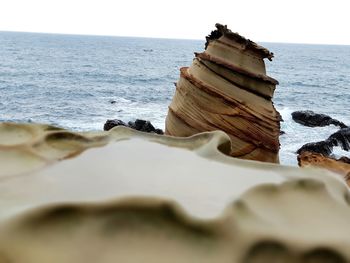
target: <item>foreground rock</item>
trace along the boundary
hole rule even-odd
[[[112,119],[114,120],[107,120],[105,124],[104,125],[104,130],[107,131],[117,126],[123,126],[131,128],[139,131],[151,133],[162,134],[160,135],[164,134],[163,130],[155,128],[151,123],[152,122],[149,121],[138,119],[134,122],[130,121],[129,120],[128,124],[122,121],[117,119]]]
[[[318,114],[312,111],[308,110],[306,111],[296,111],[291,114],[294,121],[302,125],[310,127],[322,127],[330,125],[334,125],[337,126],[341,128],[347,128],[348,126],[344,124],[344,123],[330,117],[330,116],[323,114]]]
[[[343,157],[339,159],[334,159],[329,157],[325,157],[325,156],[321,154],[304,151],[299,155],[298,156],[298,163],[300,167],[304,167],[313,166],[324,168],[340,174],[349,187],[350,185],[350,163],[349,158],[345,157]]]
[[[221,132],[201,133],[188,138],[177,138],[140,133],[120,126],[107,132],[73,132],[46,125],[0,123],[0,263],[7,263],[56,263],[169,262],[173,263],[188,262],[212,263],[287,262],[350,262],[350,197],[348,189],[328,171],[305,169],[240,160],[228,157],[231,142],[228,136]]]
[[[196,53],[191,67],[180,68],[180,80],[176,83],[176,91],[170,106],[166,120],[166,134],[174,136],[184,137],[205,131],[222,130],[230,136],[232,143],[230,155],[239,158],[278,163],[280,124],[281,117],[274,107],[272,99],[277,81],[266,75],[264,58],[272,59],[273,54],[266,49],[230,30],[225,26],[216,23],[216,29],[208,36],[205,51],[201,53]]]

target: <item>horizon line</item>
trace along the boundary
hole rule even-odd
[[[29,31],[11,30],[0,30],[0,33],[20,33],[37,34],[56,35],[77,36],[81,36],[102,37],[111,37],[132,38],[158,39],[171,40],[204,41],[205,41],[205,37],[202,38],[204,39],[194,38],[186,38],[168,37],[164,37],[144,36],[122,35],[95,34],[75,33],[48,32]],[[253,42],[261,43],[282,44],[308,45],[314,45],[335,46],[350,46],[350,44],[328,43],[315,43],[295,42],[291,42],[275,41],[277,42],[269,41],[255,41]]]

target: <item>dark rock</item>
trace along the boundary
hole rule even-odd
[[[111,104],[115,104],[117,102],[115,100],[111,100],[110,102]]]
[[[350,128],[343,128],[329,136],[329,138],[324,141],[309,143],[306,144],[301,147],[296,153],[300,154],[305,151],[316,153],[319,153],[325,156],[329,156],[332,152],[333,151],[333,147],[338,146],[340,146],[343,150],[348,151],[350,150]]]
[[[304,152],[308,152],[317,153],[321,154],[325,156],[329,156],[332,152],[333,150],[333,146],[328,143],[330,142],[326,141],[318,141],[320,142],[316,142],[308,143],[302,146],[297,152],[299,155]]]
[[[161,135],[165,133],[160,129],[157,129],[152,125],[150,121],[149,121],[138,119],[134,122],[133,121],[129,121],[128,124],[127,124],[120,120],[116,119],[114,120],[107,120],[107,121],[104,125],[104,130],[109,130],[114,127],[117,126],[125,126],[139,131],[151,133],[161,134]]]
[[[344,156],[340,158],[339,157],[338,161],[342,161],[341,162],[350,164],[350,158]]]
[[[343,123],[330,117],[330,116],[323,114],[317,114],[312,111],[297,111],[292,113],[293,120],[300,124],[311,127],[321,127],[333,124],[340,127],[341,129],[329,136],[326,140],[317,142],[308,143],[302,146],[297,152],[299,156],[306,152],[309,152],[322,155],[325,157],[329,157],[332,153],[334,147],[339,146],[346,151],[350,151],[350,128]],[[349,158],[343,156],[342,158],[346,164],[349,160]]]
[[[280,135],[283,135],[287,133],[282,130],[280,130]]]
[[[105,124],[104,125],[104,130],[107,131],[111,129],[116,126],[127,126],[127,124],[122,121],[117,119],[112,119],[114,120],[107,120]]]
[[[334,146],[340,146],[343,150],[348,151],[350,150],[350,128],[343,128],[336,132],[331,135],[330,136],[326,141],[330,142],[328,143]]]
[[[312,111],[296,111],[292,113],[292,117],[294,121],[305,126],[312,127],[322,127],[327,126],[332,124],[341,128],[347,128],[348,126],[344,124],[344,123],[330,117],[330,116],[323,114],[319,114],[315,113]]]
[[[149,121],[137,119],[135,122],[133,122],[129,121],[128,123],[129,127],[135,129],[139,131],[150,132],[154,132],[155,130],[155,128]]]
[[[163,130],[161,129],[155,129],[155,133],[162,135],[164,134]]]

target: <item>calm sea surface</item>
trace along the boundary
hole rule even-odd
[[[48,123],[74,130],[102,130],[106,119],[117,118],[126,121],[141,118],[149,120],[160,128],[164,128],[164,122],[169,104],[175,89],[173,83],[177,81],[180,67],[190,65],[194,56],[193,52],[203,51],[205,41],[112,37],[63,35],[0,32],[0,121]],[[275,54],[274,60],[267,63],[268,74],[280,81],[274,99],[275,106],[283,116],[282,130],[287,133],[281,137],[280,159],[283,164],[296,165],[295,151],[305,143],[324,139],[337,130],[335,127],[313,128],[304,127],[293,122],[290,113],[296,110],[312,110],[330,115],[350,125],[350,46],[308,45],[295,44],[261,43]],[[337,154],[345,154],[340,150],[336,150]]]

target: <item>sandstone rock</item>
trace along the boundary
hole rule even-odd
[[[46,125],[1,123],[0,131],[0,262],[50,263],[121,262],[201,262],[205,263],[248,262],[350,262],[350,237],[347,230],[350,226],[350,197],[348,189],[330,172],[325,170],[307,169],[241,160],[227,156],[231,149],[229,137],[221,131],[203,133],[187,138],[178,138],[138,132],[124,127],[118,127],[109,131],[76,133]]]
[[[335,119],[334,119],[327,115],[323,114],[318,114],[312,111],[308,110],[306,111],[296,111],[292,113],[292,117],[294,121],[305,126],[312,127],[322,127],[330,125],[340,126],[338,127],[342,128],[347,128],[347,125]]]
[[[196,57],[190,67],[181,68],[179,80],[176,84],[176,91],[170,106],[166,120],[166,128],[165,133],[169,135],[184,137],[205,131],[221,130],[227,133],[232,140],[230,155],[239,158],[273,162],[278,162],[280,126],[281,115],[276,111],[271,100],[277,81],[267,76],[263,58],[272,59],[273,54],[266,49],[230,30],[225,26],[216,23],[217,30],[213,31],[207,38],[206,49],[204,53],[195,53]]]
[[[350,186],[350,165],[349,158],[345,157],[343,157],[337,160],[323,155],[318,153],[305,151],[298,155],[298,163],[300,167],[314,166],[324,168],[330,170],[339,174],[342,175],[343,179],[344,179],[348,186]]]

